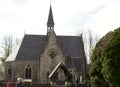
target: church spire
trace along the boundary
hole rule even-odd
[[[50,30],[53,29],[54,29],[54,20],[53,19],[52,8],[50,4],[49,17],[48,15],[47,27],[47,32],[48,34]]]

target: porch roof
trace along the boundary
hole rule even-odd
[[[48,77],[48,78],[52,78],[50,77],[54,76],[55,72],[59,69],[58,68],[64,69],[63,70],[66,76],[71,76],[71,74],[67,68],[63,63],[59,62],[57,66],[56,66]]]

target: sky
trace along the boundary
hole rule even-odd
[[[57,35],[78,35],[83,32],[84,32],[84,34],[88,31],[92,31],[93,33],[94,34],[100,37],[104,36],[107,32],[112,31],[117,28],[120,27],[120,0],[0,0],[0,43],[1,43],[3,38],[7,35],[11,35],[15,38],[21,39],[26,34],[46,35],[47,31],[47,23],[50,6],[51,3],[52,8],[55,25],[55,27],[54,29]]]
[[[46,23],[47,23],[48,16],[50,5],[51,2],[53,14],[55,24],[55,28],[54,28],[57,35],[77,35],[82,32],[86,32],[86,31],[90,30],[96,34],[102,36],[106,34],[107,32],[112,31],[117,28],[120,27],[120,9],[119,11],[120,5],[120,0],[50,0],[52,1],[48,0],[0,0],[0,38],[2,38],[4,36],[9,34],[15,37],[21,38],[25,35],[23,34],[34,34],[45,35],[47,31],[47,27]]]

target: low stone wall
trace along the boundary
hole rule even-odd
[[[51,86],[50,84],[44,84],[36,83],[32,83],[32,85],[28,84],[25,84],[25,87],[60,87],[60,85],[55,85]],[[84,84],[78,84],[77,87],[89,87]],[[0,87],[7,87],[7,83],[2,83],[2,86]],[[64,86],[65,87],[75,87],[75,85],[74,84],[70,84],[72,85]],[[15,87],[15,83],[11,83],[11,87]]]
[[[51,87],[50,84],[43,84],[33,83],[32,85],[26,84],[25,83],[25,87]],[[7,87],[7,83],[3,83],[1,87]],[[11,83],[11,87],[15,87],[15,84],[17,83]]]

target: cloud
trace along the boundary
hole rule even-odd
[[[116,9],[120,8],[120,2],[112,1],[110,0],[108,3],[108,0],[104,0],[106,1],[103,1],[100,3],[96,5],[95,4],[95,8],[93,8],[90,10],[91,9],[87,10],[83,10],[83,12],[81,9],[81,12],[76,14],[73,18],[71,18],[66,26],[67,27],[71,28],[69,30],[73,31],[74,29],[74,31],[77,30],[81,31],[81,30],[85,31],[87,30],[91,30],[101,36],[105,35],[106,33],[115,29],[120,26],[120,19],[119,14],[120,16],[120,11]],[[90,4],[92,5],[91,2]]]
[[[120,16],[120,11],[116,9],[120,8],[120,5],[116,2],[110,2],[108,3],[104,3],[104,7],[105,6],[103,9],[96,13],[91,16],[93,21],[95,21],[91,24],[88,25],[92,28],[90,29],[92,29],[97,32],[98,32],[102,35],[103,35],[110,31],[115,29],[120,26],[120,19],[119,14]]]
[[[13,4],[21,4],[19,5],[26,3],[28,1],[26,0],[12,0],[13,2]]]
[[[53,13],[55,24],[55,30],[57,34],[60,34],[65,35],[63,34],[72,35],[70,34],[75,35],[76,33],[76,31],[86,30],[90,29],[102,35],[109,31],[114,29],[120,25],[120,19],[119,14],[120,16],[120,11],[116,9],[120,8],[120,1],[118,0],[74,0],[52,0],[52,5]],[[50,4],[50,0],[0,0],[0,29],[4,30],[0,35],[4,34],[5,33],[12,33],[20,36],[24,34],[24,31],[26,31],[26,33],[39,34],[46,34],[47,28],[46,23],[47,23],[49,8]]]

